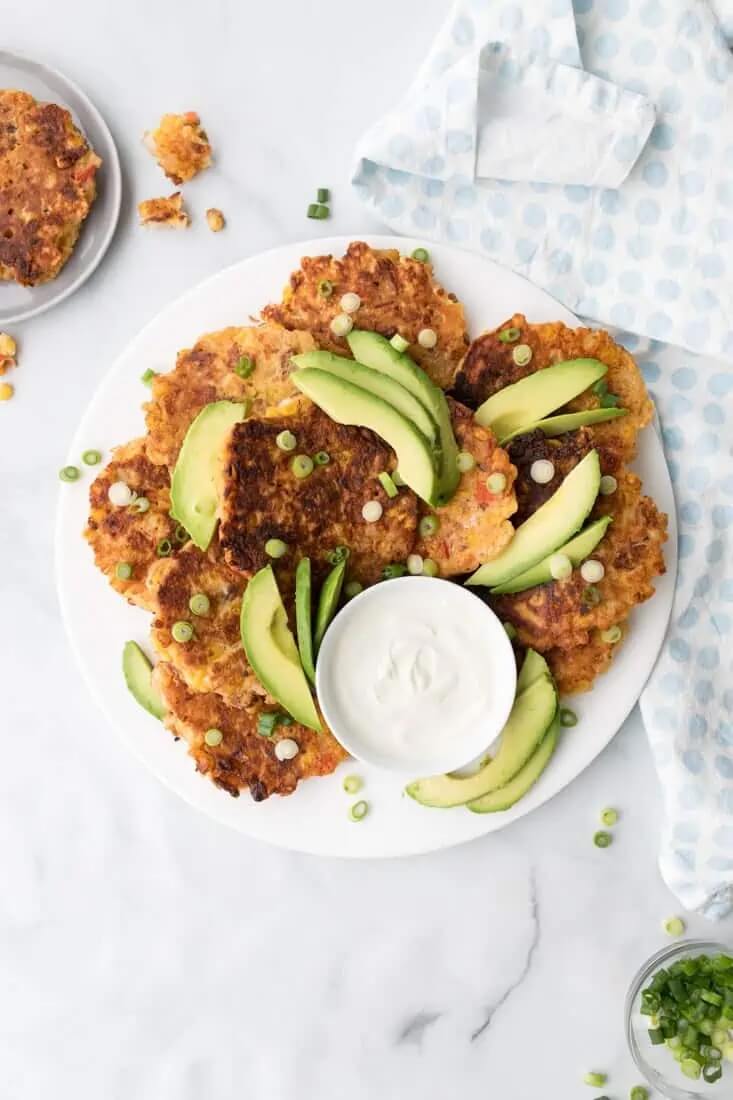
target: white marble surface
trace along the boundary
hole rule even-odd
[[[445,9],[440,0],[253,4],[222,1],[120,5],[27,0],[3,11],[3,45],[56,65],[81,84],[104,112],[119,144],[126,178],[123,217],[111,252],[92,282],[63,307],[17,328],[22,353],[15,400],[0,408],[0,466],[3,476],[0,560],[3,765],[0,777],[0,1095],[12,1100],[235,1100],[443,1098],[472,1094],[506,1100],[591,1098],[580,1078],[590,1068],[609,1071],[608,1095],[619,1100],[638,1079],[625,1047],[622,1025],[625,987],[639,963],[664,941],[659,922],[677,908],[655,868],[660,802],[644,734],[636,712],[596,764],[553,802],[502,833],[451,852],[404,861],[349,864],[274,851],[203,820],[140,769],[107,728],[84,689],[65,642],[54,593],[52,539],[58,468],[80,412],[107,366],[145,321],[181,291],[235,259],[316,232],[304,210],[318,184],[334,189],[333,214],[322,233],[374,230],[348,189],[352,139],[405,87]],[[185,234],[163,237],[137,229],[133,204],[166,188],[138,138],[164,110],[199,109],[216,147],[217,167],[186,188],[197,223]],[[603,853],[591,844],[599,810],[608,803],[623,810],[614,846]],[[201,217],[207,205],[221,206],[229,219],[226,233],[210,235]],[[731,923],[715,929],[693,918],[691,933],[731,935]]]

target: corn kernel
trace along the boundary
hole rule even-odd
[[[225,220],[221,210],[215,208],[211,208],[206,211],[206,218],[208,226],[212,232],[218,232],[222,230],[225,224]]]
[[[14,391],[14,387],[10,384],[4,383],[0,385],[0,402],[4,402],[9,400],[13,397]]]
[[[0,357],[5,358],[14,358],[17,349],[15,340],[6,333],[0,331]]]

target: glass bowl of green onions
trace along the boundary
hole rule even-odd
[[[632,981],[626,1001],[626,1024],[629,1047],[637,1067],[650,1084],[670,1100],[719,1100],[733,1096],[733,951],[725,945],[711,941],[689,940],[676,943],[658,952],[647,961]]]

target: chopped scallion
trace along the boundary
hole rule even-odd
[[[389,473],[383,471],[378,475],[378,479],[388,497],[392,499],[398,496],[398,489]]]
[[[82,456],[82,460],[85,465],[92,466],[98,465],[101,461],[102,455],[99,450],[91,449],[83,452]]]

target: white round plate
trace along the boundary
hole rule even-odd
[[[91,552],[81,536],[86,521],[88,488],[95,471],[85,469],[82,481],[60,487],[56,548],[57,577],[61,608],[71,642],[91,692],[126,743],[161,780],[194,806],[215,819],[252,836],[295,850],[346,857],[394,857],[446,848],[503,827],[547,801],[583,771],[612,739],[639,697],[663,641],[672,602],[676,567],[676,530],[673,493],[661,445],[653,427],[641,434],[637,467],[646,490],[670,517],[666,575],[658,581],[656,596],[633,613],[630,640],[621,647],[609,672],[599,678],[593,691],[572,701],[580,720],[576,728],[565,731],[558,750],[537,785],[512,809],[502,814],[476,815],[461,808],[442,810],[421,807],[404,794],[399,776],[349,761],[329,777],[304,781],[293,795],[256,804],[245,793],[235,800],[197,773],[182,741],[177,743],[159,723],[138,706],[126,688],[121,671],[122,646],[127,639],[135,639],[150,653],[149,614],[127,605],[94,567]],[[139,378],[145,369],[170,370],[178,350],[192,345],[203,332],[243,323],[269,301],[278,300],[288,276],[305,254],[344,253],[350,238],[338,237],[290,245],[247,259],[212,277],[170,305],[143,329],[105,377],[84,416],[67,458],[78,465],[84,448],[110,449],[145,432],[141,405],[148,395]],[[472,336],[499,323],[518,310],[534,321],[561,320],[577,326],[576,318],[544,292],[508,270],[478,256],[452,248],[430,244],[438,280],[464,303]],[[347,818],[349,798],[342,790],[343,777],[353,771],[363,776],[372,813],[357,825]],[[410,250],[421,242],[389,236],[365,236],[374,247]]]
[[[111,134],[103,118],[84,92],[61,73],[40,63],[11,52],[0,50],[0,88],[12,88],[28,92],[41,102],[54,102],[68,109],[77,125],[103,162],[97,174],[97,196],[88,217],[82,225],[80,235],[72,255],[55,279],[36,287],[26,287],[10,282],[0,282],[0,327],[38,315],[68,297],[90,277],[102,259],[112,239],[119,217],[121,198],[121,174],[118,154]]]

